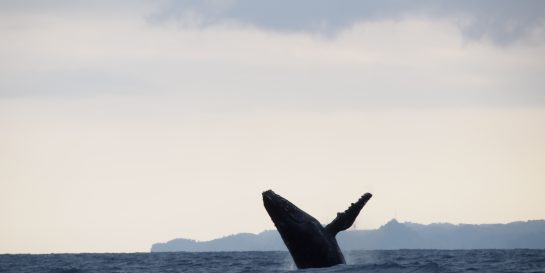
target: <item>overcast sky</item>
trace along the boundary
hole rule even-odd
[[[356,228],[376,228],[392,218],[421,223],[503,223],[520,220],[545,219],[545,89],[545,1],[342,1],[308,0],[291,1],[211,0],[197,1],[0,1],[0,249],[0,253],[99,252],[148,251],[152,243],[182,237],[205,240],[240,232],[257,232],[274,228],[261,203],[261,191],[272,188],[326,224],[366,191],[375,194],[356,222]]]

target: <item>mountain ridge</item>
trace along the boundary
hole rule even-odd
[[[349,230],[342,232],[337,236],[340,247],[344,250],[393,249],[498,249],[525,248],[545,248],[545,220],[538,220],[518,221],[505,224],[457,224],[443,223],[421,224],[409,222],[400,223],[395,218],[376,229],[364,230]],[[164,243],[156,243],[152,245],[151,252],[168,252],[179,251],[198,252],[221,251],[283,251],[287,250],[276,230],[266,230],[258,234],[248,233],[238,233],[207,241],[199,241],[183,238],[174,239]]]

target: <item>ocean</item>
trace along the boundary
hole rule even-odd
[[[299,272],[303,273],[318,272],[373,272],[378,273],[415,272],[545,272],[545,250],[537,250],[517,249],[515,250],[388,250],[354,251],[344,253],[348,264],[328,268],[297,270],[288,252],[204,252],[136,253],[110,254],[106,253],[96,254],[45,254],[41,255],[25,254],[6,254],[0,255],[0,272],[10,272],[25,273],[29,272],[52,273],[82,273],[86,272],[117,273],[194,272],[258,272],[262,273],[273,272]]]

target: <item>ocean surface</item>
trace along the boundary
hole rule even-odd
[[[316,269],[297,270],[288,252],[223,252],[193,253],[185,252],[163,253],[89,254],[55,254],[33,255],[28,254],[0,255],[0,272],[14,272],[21,273],[30,272],[63,273],[98,272],[104,273],[143,272],[149,273],[160,272],[297,272],[305,273],[310,272],[375,272],[379,273],[410,272],[545,272],[545,250],[531,250],[521,249],[519,250],[409,250],[353,251],[345,253],[347,264],[328,268]]]

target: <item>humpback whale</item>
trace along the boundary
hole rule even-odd
[[[350,207],[343,212],[337,214],[336,218],[330,223],[324,227],[316,219],[270,189],[262,193],[265,208],[280,234],[282,239],[287,247],[296,265],[300,269],[322,267],[327,267],[339,264],[344,264],[345,260],[336,240],[335,235],[341,231],[348,229],[354,222],[360,211],[372,196],[370,193],[365,193],[356,203],[352,203]]]

